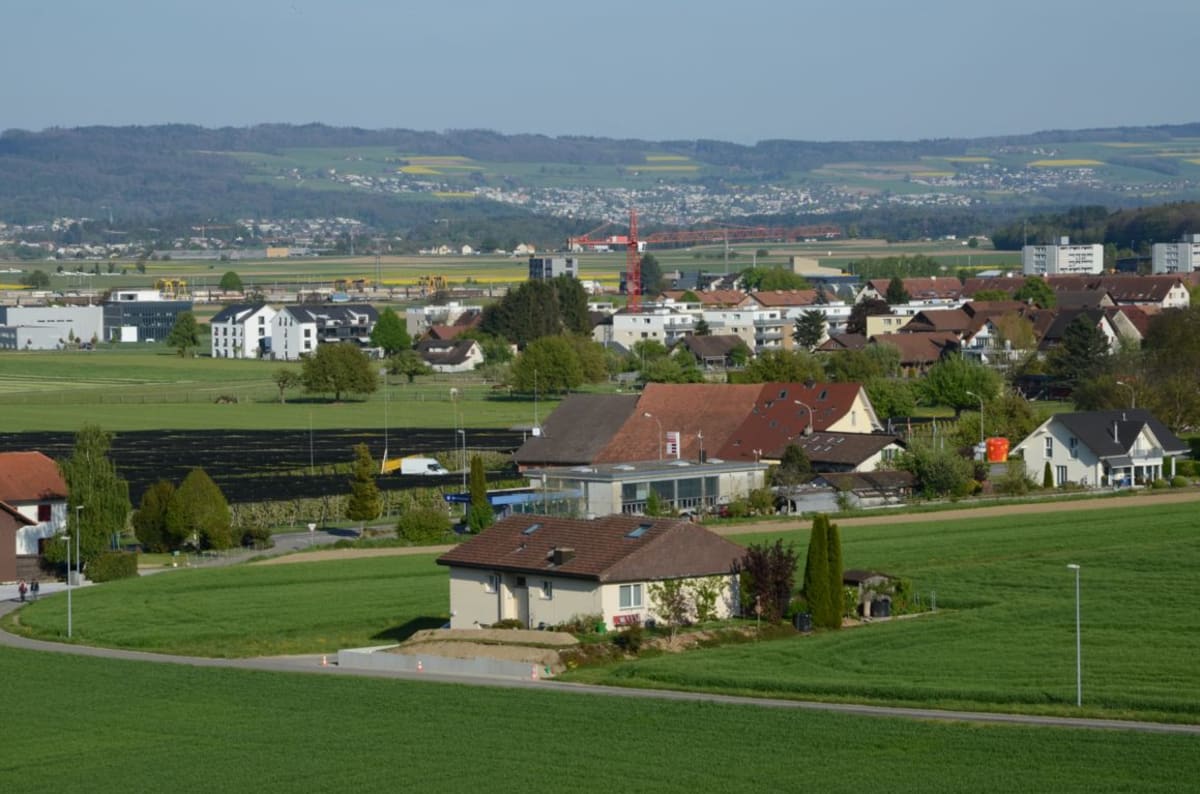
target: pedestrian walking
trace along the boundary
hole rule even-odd
[[[20,602],[25,602],[27,590],[27,585],[23,579],[19,581],[18,586],[18,590],[19,598]]]
[[[30,587],[31,599],[35,602],[37,601],[40,589],[40,585],[39,580],[35,577],[32,581]]]

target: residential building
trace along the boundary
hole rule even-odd
[[[450,302],[446,304],[434,304],[408,308],[405,312],[406,329],[411,337],[415,339],[424,336],[432,326],[451,326],[459,324],[460,319],[472,313],[482,315],[482,305],[466,305],[455,302]]]
[[[578,260],[574,257],[552,256],[530,256],[528,260],[529,280],[549,280],[563,275],[578,278],[579,273],[578,266]]]
[[[626,348],[632,348],[635,343],[646,340],[658,341],[669,348],[682,338],[694,332],[694,315],[663,306],[649,305],[636,312],[624,309],[611,315],[611,324],[597,325],[593,332],[593,339],[601,344],[616,343]]]
[[[576,512],[581,515],[644,514],[652,491],[663,508],[679,514],[715,513],[720,505],[745,497],[753,490],[763,487],[767,464],[754,461],[728,461],[712,457],[704,462],[671,459],[569,467],[552,467],[528,470],[526,476],[552,493],[574,493],[576,500]]]
[[[1068,483],[1091,487],[1125,487],[1148,483],[1164,476],[1164,466],[1169,458],[1185,458],[1190,452],[1189,446],[1146,410],[1130,409],[1056,414],[1044,422],[1027,437],[1014,446],[1012,452],[1022,456],[1027,475],[1041,483],[1047,463],[1057,487]]]
[[[37,570],[37,560],[46,539],[62,532],[66,519],[67,487],[54,460],[38,451],[0,453],[0,581],[9,581]]]
[[[417,343],[416,350],[421,357],[436,373],[453,373],[471,371],[484,362],[484,354],[478,341],[471,339],[443,341],[435,339],[426,339]]]
[[[271,345],[271,358],[282,360],[296,360],[314,351],[318,344],[334,342],[353,342],[363,347],[368,347],[371,333],[378,319],[375,307],[365,304],[314,304],[282,307],[272,320]]]
[[[606,626],[616,628],[665,619],[655,612],[650,587],[665,580],[707,580],[717,583],[716,617],[727,617],[737,612],[737,585],[732,566],[745,554],[743,548],[694,523],[619,515],[593,520],[574,520],[547,516],[517,515],[504,519],[438,558],[437,563],[449,568],[451,629],[489,626],[501,620],[516,620],[524,627],[552,627],[581,615],[599,615]]]
[[[1170,243],[1155,243],[1152,247],[1152,274],[1185,274],[1200,270],[1200,234],[1192,234],[1183,236],[1182,241]]]
[[[225,307],[210,320],[211,334],[211,354],[213,358],[261,358],[270,357],[273,322],[278,310],[264,304],[239,304]]]
[[[1068,237],[1062,237],[1057,244],[1043,245],[1025,245],[1022,250],[1022,267],[1024,275],[1043,275],[1098,274],[1103,272],[1104,268],[1103,246],[1099,244],[1071,244]]]
[[[734,365],[737,350],[741,350],[744,357],[749,357],[749,349],[741,338],[732,334],[730,335],[710,335],[698,336],[694,335],[685,337],[678,343],[676,349],[684,349],[694,357],[701,368],[707,370],[724,370]]]
[[[934,306],[959,305],[964,299],[963,284],[954,276],[935,276],[933,277],[914,277],[901,279],[904,289],[909,295],[909,304],[923,308]],[[870,279],[856,295],[855,302],[860,303],[868,299],[885,300],[891,279]]]

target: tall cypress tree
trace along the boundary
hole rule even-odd
[[[472,533],[477,533],[491,525],[494,521],[494,512],[487,498],[487,483],[481,456],[475,455],[471,457],[469,483],[470,502],[467,518],[467,523]]]
[[[821,620],[829,614],[831,602],[828,584],[829,578],[828,573],[829,557],[828,550],[827,515],[819,514],[813,520],[804,575],[804,592],[808,607],[816,625],[825,625]]]
[[[821,624],[828,628],[835,629],[840,628],[844,606],[843,565],[840,532],[837,524],[831,522],[826,515],[825,523],[827,542],[827,582],[830,599],[830,610],[827,616],[828,620]]]
[[[347,518],[365,523],[378,517],[381,511],[382,501],[376,481],[377,468],[368,447],[364,442],[354,446],[355,458],[350,485],[351,490],[346,509]]]

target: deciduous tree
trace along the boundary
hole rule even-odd
[[[990,368],[958,354],[950,354],[931,367],[919,388],[926,404],[947,406],[954,409],[957,418],[964,410],[978,405],[981,397],[985,401],[995,397],[999,391],[1002,380],[999,374]]]
[[[407,331],[405,323],[394,310],[388,307],[381,312],[370,336],[372,346],[380,348],[384,351],[384,355],[389,357],[412,347],[412,340]]]
[[[113,435],[90,423],[83,425],[76,434],[71,456],[57,463],[68,489],[67,512],[68,530],[72,535],[79,533],[79,552],[84,564],[111,548],[124,530],[131,509],[128,484],[118,473],[110,455]],[[45,557],[52,562],[64,562],[66,553],[61,542],[53,541],[47,545]]]
[[[793,340],[805,349],[810,351],[820,344],[825,335],[827,323],[823,312],[816,310],[806,310],[794,321],[793,334]]]
[[[174,484],[166,480],[160,480],[146,489],[141,498],[138,509],[133,513],[132,522],[136,537],[144,549],[149,552],[159,553],[169,551],[172,547],[166,524],[167,509],[175,490]]]
[[[404,349],[389,357],[387,364],[388,373],[392,375],[401,375],[405,376],[409,384],[414,383],[415,377],[432,374],[433,370],[415,349]]]
[[[168,346],[176,349],[181,357],[185,357],[190,354],[190,350],[199,346],[199,329],[194,314],[189,311],[179,312],[171,330],[168,335],[166,342]]]
[[[565,393],[579,386],[584,382],[583,369],[577,354],[569,341],[559,336],[546,336],[531,342],[514,362],[512,371],[514,387],[520,392],[531,393],[536,389],[543,393]]]
[[[239,274],[232,270],[224,273],[220,279],[219,286],[222,291],[229,292],[243,292],[244,288],[243,282]]]
[[[179,547],[190,541],[202,548],[227,549],[233,545],[233,536],[229,506],[221,490],[203,469],[198,467],[190,470],[168,502],[165,525],[173,547]]]
[[[279,400],[281,404],[286,402],[285,396],[286,390],[301,386],[302,380],[301,374],[290,368],[282,367],[275,370],[272,376],[272,380],[278,390]]]
[[[378,378],[367,357],[357,345],[351,342],[319,344],[314,353],[303,361],[301,378],[305,391],[311,393],[334,393],[334,401],[340,401],[344,393],[368,394],[378,389]]]

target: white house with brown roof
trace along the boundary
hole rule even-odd
[[[736,611],[736,577],[731,570],[744,553],[743,548],[695,524],[673,520],[623,516],[586,520],[533,515],[516,515],[503,520],[438,558],[437,563],[449,567],[451,629],[486,627],[502,620],[515,620],[530,628],[554,626],[583,615],[597,615],[611,629],[663,619],[656,612],[650,588],[657,582],[678,579],[690,584],[709,582],[717,586],[716,616],[727,617]]]
[[[12,538],[11,543],[0,544],[0,581],[16,577],[16,567],[22,558],[35,559],[39,554],[44,540],[61,532],[66,522],[67,487],[54,461],[39,451],[0,453],[0,503],[8,518],[4,521]],[[8,532],[1,536],[7,540]]]

